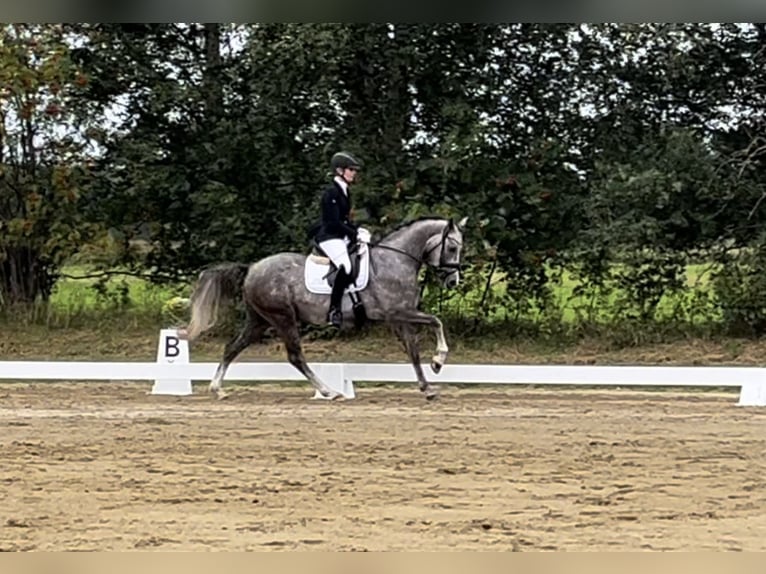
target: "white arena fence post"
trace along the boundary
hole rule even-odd
[[[766,406],[766,377],[764,377],[764,381],[744,381],[741,387],[738,406]]]
[[[355,399],[355,388],[352,380],[346,378],[345,370],[343,364],[324,364],[310,365],[320,379],[332,390],[340,394],[346,399]],[[326,399],[317,391],[315,391],[313,399]]]
[[[184,365],[189,364],[189,348],[188,341],[179,337],[176,329],[161,329],[159,337],[156,360],[157,364],[169,364]],[[193,391],[191,379],[187,378],[161,378],[155,379],[151,394],[158,395],[175,395],[180,396],[191,395]]]

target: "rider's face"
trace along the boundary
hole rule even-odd
[[[357,174],[357,169],[353,168],[344,168],[342,176],[345,181],[349,183],[353,183]]]

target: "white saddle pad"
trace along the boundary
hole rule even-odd
[[[325,278],[330,270],[330,262],[328,258],[314,255],[310,255],[306,258],[305,271],[305,284],[308,291],[318,294],[330,294],[332,289]],[[369,250],[366,244],[361,244],[360,249],[361,259],[359,263],[359,271],[355,283],[346,288],[345,293],[361,291],[366,288],[369,277]],[[350,257],[358,257],[356,253]]]

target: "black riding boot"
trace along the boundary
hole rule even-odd
[[[327,319],[329,323],[337,328],[341,328],[342,322],[341,301],[345,289],[350,283],[350,277],[342,266],[337,272],[333,286],[330,299],[330,308]]]

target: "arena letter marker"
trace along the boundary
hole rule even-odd
[[[160,332],[157,355],[157,364],[189,364],[189,350],[188,341],[179,337],[176,329],[162,329]],[[193,391],[190,379],[155,379],[151,394],[162,395],[191,395]]]

